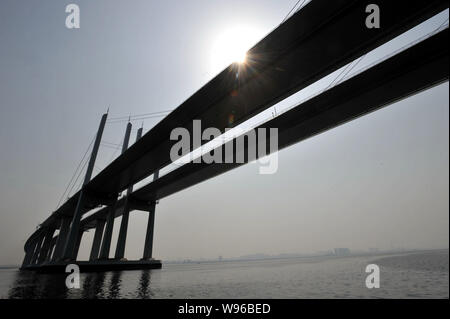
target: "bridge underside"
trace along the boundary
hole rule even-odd
[[[257,127],[260,128],[278,128],[278,146],[279,150],[350,121],[448,80],[449,75],[448,48],[446,44],[448,37],[447,29],[371,68],[333,88],[301,104],[289,111]],[[135,209],[139,211],[139,206],[149,202],[156,201],[171,195],[245,164],[236,163],[226,164],[224,158],[221,164],[188,163],[139,189],[130,194],[128,199],[136,204]],[[107,207],[82,220],[83,229],[94,228],[98,219],[105,218],[108,212]],[[116,217],[121,216],[126,198],[122,198],[117,204],[115,212]],[[226,146],[221,146],[224,157]],[[235,139],[228,143],[236,143]],[[258,132],[256,138],[258,140]]]
[[[285,98],[430,17],[448,6],[448,2],[436,0],[422,1],[380,1],[387,11],[383,19],[384,28],[377,30],[368,30],[359,19],[367,1],[353,0],[337,0],[332,2],[320,0],[311,2],[249,51],[250,60],[247,70],[237,70],[233,64],[211,81],[141,138],[138,131],[137,142],[128,149],[128,140],[124,141],[123,154],[54,212],[28,240],[25,246],[26,253],[22,269],[49,272],[63,272],[67,264],[74,263],[84,231],[96,228],[89,261],[77,261],[81,271],[98,271],[161,268],[161,261],[152,259],[153,233],[156,201],[243,165],[242,163],[224,164],[188,163],[158,179],[158,170],[170,163],[170,149],[174,142],[169,140],[171,130],[176,127],[184,127],[191,131],[192,118],[201,119],[204,126],[220,128],[233,127]],[[449,69],[447,40],[449,30],[445,30],[373,67],[263,124],[258,128],[278,128],[278,149],[282,149],[448,80]],[[129,213],[135,210],[148,211],[148,224],[142,260],[130,261],[123,258]],[[109,256],[114,219],[122,215],[121,229],[114,259]],[[131,186],[154,173],[154,181],[134,192]],[[83,219],[83,215],[91,210],[107,205]],[[127,189],[127,196],[118,199],[118,194]],[[235,122],[229,125],[229,114],[234,114]],[[221,146],[223,157],[227,146]],[[127,127],[127,136],[132,127]]]
[[[169,139],[171,131],[177,127],[184,127],[192,131],[192,119],[201,119],[203,127],[215,127],[223,131],[228,127],[233,127],[284,99],[377,47],[429,18],[448,7],[448,2],[441,0],[398,1],[380,0],[377,4],[384,9],[383,28],[377,29],[367,29],[362,18],[366,5],[371,2],[360,0],[316,0],[311,2],[248,51],[249,60],[245,68],[237,69],[235,64],[231,65],[184,102],[90,181],[86,186],[90,195],[85,200],[82,208],[83,214],[101,205],[109,205],[114,202],[119,192],[147,177],[163,167],[170,164],[170,150],[175,142]],[[78,191],[40,225],[45,227],[50,226],[63,216],[73,216],[80,195]],[[228,122],[230,113],[234,118],[233,123]],[[33,234],[29,239],[35,239],[38,234]],[[240,73],[236,83],[236,73]]]
[[[447,29],[371,68],[333,88],[301,104],[289,111],[259,126],[259,128],[278,128],[279,134],[279,150],[332,128],[359,117],[448,80],[449,74],[448,48],[446,42],[448,35]],[[122,216],[126,212],[134,210],[147,210],[149,201],[151,203],[231,170],[244,164],[215,164],[195,163],[191,162],[161,177],[121,199],[116,204],[113,211],[114,217]],[[131,261],[108,260],[104,261],[78,262],[82,271],[92,271],[161,268],[161,262],[153,260]],[[84,219],[81,226],[84,231],[98,226],[99,221],[105,220],[110,212],[111,207],[106,207]],[[24,269],[44,271],[61,271],[66,263],[44,264],[40,266],[32,266]],[[221,146],[224,155],[226,146]],[[236,139],[229,142],[235,143]]]

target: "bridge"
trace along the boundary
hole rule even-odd
[[[102,116],[82,187],[47,218],[25,242],[25,255],[22,265],[22,270],[60,271],[69,263],[77,263],[82,271],[126,269],[161,268],[161,261],[152,258],[156,203],[161,199],[245,164],[234,161],[225,163],[225,151],[220,152],[224,158],[223,163],[187,163],[160,177],[159,171],[171,164],[170,151],[176,141],[169,140],[172,129],[184,127],[192,134],[194,118],[202,121],[202,126],[218,128],[222,133],[228,128],[235,127],[302,89],[326,76],[442,11],[448,8],[448,1],[438,0],[396,1],[384,0],[376,1],[382,15],[382,27],[369,29],[365,24],[365,9],[372,1],[352,0],[313,0],[289,18],[248,51],[246,64],[232,64],[201,88],[144,135],[138,130],[135,143],[129,147],[131,123],[127,124],[121,155],[92,178],[93,170],[108,114]],[[257,127],[258,128],[278,128],[278,150],[287,147],[446,81],[449,77],[448,46],[448,27],[441,31],[304,102]],[[148,212],[148,222],[142,259],[129,261],[124,258],[128,226],[129,214],[137,210]],[[95,228],[89,261],[77,260],[80,243],[84,232]],[[114,258],[110,258],[112,236],[115,218],[122,217]],[[153,181],[135,190],[132,186],[153,175]],[[237,137],[217,147],[223,150],[236,144]],[[256,130],[256,140],[261,140],[260,131]],[[189,151],[193,151],[201,145],[193,145]]]

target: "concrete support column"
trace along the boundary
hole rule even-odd
[[[62,253],[63,259],[67,259],[74,260],[76,256],[75,248],[79,234],[80,222],[83,214],[85,197],[83,187],[90,181],[96,159],[102,136],[107,117],[107,114],[103,114],[96,137],[91,155],[85,176],[82,188],[80,193],[75,211],[73,216],[71,225],[67,239]]]
[[[41,234],[37,242],[37,244],[35,248],[31,262],[31,264],[37,264],[38,258],[40,254],[41,250],[41,248],[45,235],[46,234]]]
[[[122,217],[119,234],[115,255],[115,259],[120,259],[124,258],[125,249],[128,225],[129,217],[129,204],[128,200],[126,200]]]
[[[124,258],[126,243],[127,233],[129,218],[130,205],[129,204],[129,197],[133,190],[133,186],[130,186],[127,190],[126,198],[123,211],[120,229],[119,234],[115,255],[115,259],[120,259]],[[137,130],[136,142],[141,138],[143,129],[141,128]]]
[[[41,250],[41,254],[39,255],[38,262],[41,263],[47,260],[47,256],[49,253],[50,246],[52,241],[54,232],[55,232],[55,228],[54,227],[50,227],[52,228],[49,228],[45,235],[45,238],[43,242]]]
[[[34,242],[28,249],[26,252],[22,265],[22,267],[26,267],[26,266],[30,265],[33,257],[37,242]]]
[[[100,259],[108,259],[109,257],[113,229],[115,217],[115,213],[117,201],[117,199],[110,207],[109,213],[108,213],[105,232],[103,238],[100,254]],[[128,123],[127,126],[123,143],[122,148],[122,155],[128,147],[129,140],[132,127],[132,123]]]
[[[31,251],[27,251],[25,254],[25,256],[22,263],[22,268],[28,266],[30,264],[32,257],[32,253]]]
[[[155,209],[156,204],[154,202],[150,204],[147,228],[145,241],[143,257],[144,261],[152,258],[153,243],[154,231]]]
[[[114,225],[115,215],[116,206],[117,200],[116,202],[110,206],[110,207],[106,223],[106,227],[103,238],[102,243],[100,254],[100,259],[107,259],[109,258],[110,248],[113,230]]]
[[[70,227],[71,219],[70,217],[65,216],[61,218],[61,223],[56,243],[55,250],[53,254],[52,261],[58,261],[62,259],[65,245],[68,235]]]
[[[52,260],[53,253],[56,245],[56,242],[58,238],[58,236],[54,237],[53,237],[46,259],[47,262]]]
[[[96,228],[92,246],[89,260],[92,261],[98,259],[99,255],[100,247],[102,241],[102,237],[106,221],[102,219],[103,220],[97,220]]]
[[[84,235],[84,230],[81,230],[79,233],[76,243],[74,247],[74,251],[73,260],[77,260],[77,258],[79,250],[83,235]]]

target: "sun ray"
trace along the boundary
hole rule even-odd
[[[261,31],[255,28],[244,26],[238,26],[229,29],[217,36],[212,46],[211,59],[211,67],[214,74],[219,72],[232,63],[245,63],[247,58],[247,52],[263,35]]]

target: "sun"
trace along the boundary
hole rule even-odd
[[[260,30],[247,26],[236,26],[225,31],[217,36],[212,46],[211,57],[211,68],[214,73],[218,73],[228,66],[233,63],[245,63],[247,58],[247,51],[262,38],[262,34]]]

